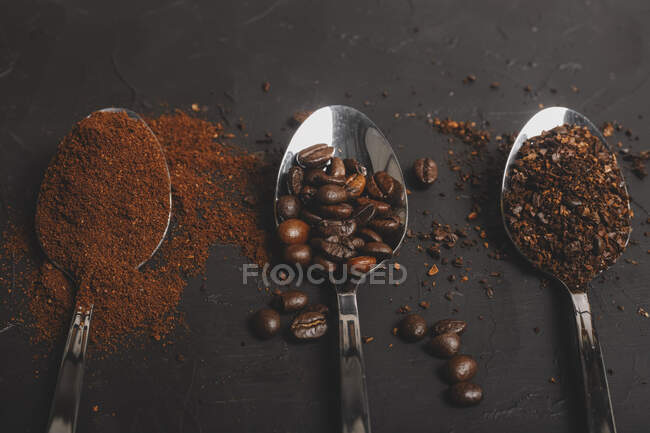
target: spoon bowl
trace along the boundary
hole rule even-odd
[[[573,303],[576,322],[578,341],[578,352],[581,364],[585,398],[585,404],[587,411],[587,424],[589,433],[616,433],[616,430],[605,366],[601,348],[594,324],[586,288],[572,289],[563,281],[556,276],[543,269],[539,269],[560,283],[569,295]],[[585,116],[571,109],[562,107],[551,107],[542,110],[535,114],[522,128],[513,145],[507,160],[502,181],[500,206],[504,227],[514,246],[523,257],[531,261],[518,246],[506,220],[504,196],[509,187],[511,169],[518,157],[519,152],[524,143],[529,139],[564,124],[584,126],[605,145],[610,152],[614,153],[599,129]],[[624,186],[628,209],[630,204],[626,186]],[[624,245],[628,244],[630,237],[629,231]]]
[[[368,173],[374,173],[381,170],[385,171],[402,185],[404,192],[404,207],[395,212],[401,223],[400,233],[389,244],[395,254],[398,251],[405,237],[408,218],[408,207],[404,177],[396,155],[387,139],[369,118],[357,110],[346,106],[336,105],[321,108],[312,113],[301,125],[292,137],[281,162],[276,183],[274,202],[274,210],[276,227],[279,223],[277,201],[280,196],[288,193],[285,184],[285,176],[294,163],[296,154],[307,147],[319,143],[324,143],[335,148],[334,156],[356,159],[367,168]],[[342,432],[347,433],[370,433],[369,407],[366,385],[365,366],[361,344],[361,338],[356,295],[356,290],[360,281],[336,285],[339,316],[339,328]],[[376,264],[366,275],[385,264],[385,259]]]

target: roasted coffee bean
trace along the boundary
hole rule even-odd
[[[413,166],[413,170],[415,175],[419,182],[425,185],[430,185],[437,179],[438,175],[438,169],[437,165],[433,159],[429,158],[420,158],[415,161]]]
[[[344,163],[342,159],[338,157],[332,157],[331,162],[327,170],[329,175],[335,177],[346,177],[346,168]]]
[[[402,208],[406,206],[406,196],[404,186],[399,182],[395,179],[395,186],[393,190],[392,194],[387,197],[388,202],[392,205],[397,208]]]
[[[316,198],[320,203],[325,204],[336,204],[345,201],[347,198],[347,192],[345,188],[341,186],[328,184],[320,187],[316,194]]]
[[[326,258],[320,255],[318,255],[313,258],[313,264],[318,265],[322,267],[322,273],[332,274],[336,272],[338,268],[338,264],[337,263]]]
[[[310,185],[304,185],[300,191],[299,196],[302,202],[306,204],[311,202],[315,197],[318,191],[318,189],[317,188]]]
[[[392,257],[393,253],[392,248],[388,245],[382,242],[367,242],[361,250],[364,254],[369,255],[375,257],[379,260],[383,260]]]
[[[287,188],[290,194],[294,195],[298,195],[301,191],[303,186],[304,172],[302,168],[297,166],[292,166],[289,170],[287,174]]]
[[[396,232],[400,228],[401,222],[399,218],[395,216],[389,216],[387,217],[379,218],[375,218],[369,222],[369,227],[374,230],[384,235],[388,235]]]
[[[280,328],[280,316],[276,310],[266,308],[258,311],[251,317],[251,327],[256,336],[262,339],[267,339],[272,337],[277,334]]]
[[[355,275],[359,275],[364,274],[368,272],[375,267],[377,262],[375,257],[369,256],[359,256],[357,257],[351,258],[345,263],[348,267],[349,272]]]
[[[282,195],[278,200],[276,206],[276,210],[279,218],[282,220],[294,218],[297,218],[301,210],[302,206],[301,202],[296,196],[292,195]]]
[[[366,227],[364,227],[359,229],[357,233],[364,241],[369,242],[383,242],[382,238],[378,233],[371,229]]]
[[[317,168],[313,168],[307,170],[304,177],[304,182],[314,186],[318,186],[330,184],[344,186],[347,180],[343,176],[339,177],[331,176],[321,169]]]
[[[358,206],[364,206],[370,204],[374,206],[376,211],[376,215],[380,216],[384,216],[389,214],[391,210],[391,206],[387,203],[379,200],[375,200],[368,197],[359,197],[356,199]]]
[[[449,395],[451,402],[459,406],[469,406],[478,404],[483,398],[483,390],[479,385],[469,382],[454,383],[450,388],[450,393]]]
[[[346,203],[337,203],[339,204],[327,205],[322,205],[318,207],[318,214],[325,218],[339,219],[346,219],[350,217],[355,209],[350,204]]]
[[[360,250],[364,247],[365,243],[364,239],[360,237],[352,237],[351,239],[350,237],[350,241],[352,245],[352,247],[356,250]]]
[[[355,249],[350,247],[346,242],[345,244],[339,236],[333,236],[326,239],[320,238],[315,238],[311,240],[311,245],[318,250],[322,252],[324,256],[328,259],[339,262],[346,260],[358,254]]]
[[[306,312],[317,312],[326,316],[329,312],[329,308],[326,305],[318,303],[320,304],[311,304],[306,307],[303,311]]]
[[[353,219],[349,219],[344,221],[334,220],[323,220],[316,225],[315,229],[317,233],[324,237],[334,236],[338,236],[345,237],[350,236],[355,233],[357,226],[357,222]]]
[[[275,298],[275,302],[278,308],[285,313],[298,311],[304,308],[308,303],[308,299],[307,295],[303,292],[299,290],[290,290],[278,294]]]
[[[288,219],[280,224],[277,229],[278,236],[283,244],[303,244],[307,242],[310,228],[308,224],[301,220],[297,219]]]
[[[455,319],[444,319],[437,322],[433,325],[433,331],[435,335],[438,335],[446,333],[451,333],[462,334],[465,330],[468,324],[464,321]]]
[[[445,333],[436,336],[429,342],[427,346],[430,352],[435,356],[442,358],[450,358],[458,353],[460,346],[460,337],[455,333]]]
[[[447,361],[446,370],[448,380],[452,383],[464,382],[472,379],[475,375],[478,367],[476,362],[470,355],[456,355]]]
[[[312,251],[310,246],[306,244],[293,244],[285,246],[283,256],[285,263],[304,266],[308,266],[310,264],[312,257]]]
[[[390,197],[394,191],[395,185],[397,182],[394,178],[384,171],[378,171],[372,176],[385,197]]]
[[[303,208],[300,213],[300,218],[309,224],[309,225],[313,226],[317,224],[323,220],[323,218],[315,213],[311,212],[308,208]]]
[[[359,206],[354,212],[354,218],[359,226],[364,226],[368,224],[374,217],[376,212],[375,208],[373,204],[365,204],[367,205]]]
[[[421,340],[427,334],[427,327],[426,322],[419,314],[409,314],[402,319],[398,328],[399,334],[402,339],[408,342],[413,342]]]
[[[291,324],[290,329],[294,337],[299,340],[311,340],[321,338],[327,331],[327,323],[325,315],[319,312],[304,312],[295,317],[295,318]]]
[[[366,175],[366,190],[371,197],[378,200],[383,200],[387,197],[380,188],[377,183],[373,175]]]
[[[307,168],[316,168],[325,166],[329,161],[333,154],[335,149],[325,143],[321,143],[305,148],[296,155],[296,162],[301,166]]]
[[[359,173],[355,173],[346,178],[345,184],[345,188],[349,199],[353,199],[359,197],[363,193],[366,186],[366,177]]]
[[[367,176],[367,171],[365,167],[355,159],[348,158],[343,160],[347,173],[348,174],[358,173],[364,175],[362,176]]]

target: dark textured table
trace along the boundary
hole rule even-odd
[[[162,103],[187,108],[194,102],[208,106],[207,118],[219,120],[218,103],[230,109],[230,122],[244,117],[251,135],[239,141],[250,150],[280,149],[292,134],[285,121],[293,112],[341,102],[364,110],[392,140],[403,166],[424,154],[436,158],[441,166],[441,178],[431,189],[410,195],[413,230],[427,230],[432,220],[463,225],[471,205],[468,193],[454,191],[455,175],[446,166],[447,138],[432,131],[423,114],[488,123],[494,133],[515,132],[540,106],[565,105],[583,112],[595,121],[618,120],[641,140],[612,137],[637,151],[647,149],[648,130],[650,7],[646,1],[426,1],[211,1],[2,1],[0,5],[0,179],[3,201],[21,209],[33,206],[37,185],[57,143],[73,123],[92,110],[106,106],[124,106],[147,112]],[[365,348],[373,432],[580,432],[583,428],[572,313],[564,294],[557,287],[541,287],[539,277],[518,259],[491,261],[480,246],[459,251],[472,266],[469,283],[448,283],[449,266],[443,269],[432,292],[424,289],[426,255],[417,252],[411,240],[398,259],[411,271],[404,285],[362,287],[359,301],[363,334],[376,337]],[[336,332],[316,344],[297,345],[280,338],[262,343],[250,337],[244,317],[267,300],[254,283],[242,286],[241,268],[245,261],[233,247],[215,246],[205,280],[190,281],[181,304],[190,328],[165,349],[158,346],[89,361],[78,432],[333,432],[339,429]],[[650,181],[637,179],[627,168],[625,173],[635,205],[633,243],[623,257],[640,261],[637,266],[623,260],[595,281],[592,302],[610,373],[609,380],[620,433],[649,431],[650,320],[637,313],[638,307],[648,308],[648,218]],[[422,299],[432,304],[423,314],[430,322],[451,315],[468,320],[470,327],[463,339],[464,350],[478,358],[486,399],[480,406],[467,409],[451,408],[443,398],[446,387],[437,373],[442,363],[423,352],[420,345],[405,345],[390,334],[399,304],[415,306]],[[0,431],[7,432],[43,431],[62,348],[56,347],[49,359],[35,361],[25,332],[16,326],[0,333]],[[489,300],[478,282],[493,270],[503,274],[490,280],[496,296]],[[323,289],[308,287],[311,297],[332,303],[333,296]],[[273,145],[254,142],[267,131],[273,132]],[[478,222],[494,229],[499,221],[482,215]],[[449,301],[442,295],[457,286],[462,294]],[[474,84],[461,83],[468,74],[477,75]],[[261,82],[271,82],[269,94],[261,91]],[[11,312],[2,310],[1,330]],[[500,89],[489,89],[491,81],[500,81]]]

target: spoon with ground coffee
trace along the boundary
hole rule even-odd
[[[629,240],[631,211],[626,186],[614,152],[610,149],[604,136],[586,117],[568,108],[552,107],[538,112],[525,124],[515,141],[508,157],[502,183],[501,208],[504,225],[509,236],[521,254],[537,268],[556,279],[566,288],[574,306],[588,420],[588,432],[593,433],[615,433],[616,429],[603,357],[588,298],[588,284],[595,276],[613,264],[623,252]]]
[[[76,305],[64,350],[48,423],[47,433],[70,433],[75,431],[82,384],[84,366],[92,312],[105,316],[111,314],[108,300],[118,286],[123,272],[139,268],[155,253],[162,243],[168,229],[171,216],[171,186],[169,172],[163,151],[156,137],[143,120],[135,112],[120,108],[107,108],[93,113],[75,125],[71,132],[62,140],[46,171],[38,196],[35,223],[38,240],[48,259],[71,278],[77,286]],[[129,287],[134,297],[139,288]]]
[[[399,249],[406,233],[408,210],[405,184],[400,165],[389,142],[372,121],[359,111],[345,106],[327,106],[314,111],[301,125],[293,136],[285,152],[279,170],[275,192],[276,226],[281,220],[278,211],[278,199],[287,193],[287,179],[296,162],[308,148],[321,152],[327,151],[325,158],[329,160],[333,153],[339,163],[346,161],[357,169],[348,179],[356,179],[359,175],[363,181],[361,187],[349,190],[353,196],[358,197],[365,187],[367,178],[369,184],[375,182],[374,177],[379,176],[390,184],[391,217],[395,227],[383,239],[394,254]],[[376,262],[374,257],[354,257],[360,262],[369,258],[374,259],[358,267],[353,279],[330,281],[336,288],[339,316],[340,369],[341,397],[341,417],[343,433],[370,433],[369,407],[356,294],[358,286],[369,273],[384,265],[386,258],[391,256],[390,251],[386,256],[380,255]],[[364,223],[351,223],[351,232]],[[312,174],[325,175],[325,172],[309,171],[306,178]],[[333,172],[335,164],[333,158],[327,172]],[[349,239],[353,233],[347,233],[341,236]],[[355,221],[361,221],[362,217],[356,216]],[[329,186],[323,186],[320,191],[324,191]],[[305,274],[310,275],[310,267]],[[356,266],[352,265],[353,274]]]

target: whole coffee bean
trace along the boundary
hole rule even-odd
[[[338,262],[346,260],[357,255],[356,250],[345,242],[343,242],[341,238],[337,236],[332,236],[325,239],[321,238],[315,238],[311,240],[311,245],[322,252],[325,258]]]
[[[371,197],[378,200],[385,200],[386,196],[377,183],[373,175],[367,175],[366,178],[366,190]]]
[[[353,216],[359,226],[364,226],[368,224],[372,220],[375,215],[376,211],[374,205],[369,203],[365,205],[357,207],[354,212]]]
[[[318,303],[320,304],[311,304],[306,307],[303,311],[306,312],[317,312],[326,316],[329,312],[329,308],[326,305]]]
[[[388,202],[395,207],[400,208],[404,208],[406,205],[406,197],[405,190],[403,184],[396,180],[395,180],[393,192],[387,197]]]
[[[377,216],[384,216],[389,214],[391,210],[391,206],[387,203],[379,200],[375,200],[368,197],[360,197],[356,199],[358,205],[363,206],[368,204],[372,204],[375,208]]]
[[[300,218],[309,224],[309,225],[314,226],[323,220],[323,218],[315,213],[311,212],[308,208],[303,208],[300,213]]]
[[[478,404],[483,399],[483,390],[479,385],[469,382],[454,383],[450,388],[450,400],[455,404],[461,406],[469,406]]]
[[[346,173],[346,168],[344,163],[342,159],[338,157],[331,157],[331,163],[327,170],[328,174],[335,177],[345,177]]]
[[[349,199],[353,199],[359,197],[363,192],[366,186],[366,177],[359,173],[355,173],[346,178],[345,184],[345,188]]]
[[[346,180],[343,176],[339,177],[331,176],[321,169],[317,168],[308,169],[305,174],[304,181],[309,184],[315,186],[319,186],[328,184],[341,185],[345,185]]]
[[[364,175],[362,176],[367,176],[367,171],[365,167],[355,159],[348,158],[343,160],[346,170],[348,174],[358,173]]]
[[[360,229],[359,229],[357,233],[359,236],[367,242],[383,242],[382,238],[378,233],[373,230],[369,228],[364,227]]]
[[[472,379],[475,375],[478,367],[476,362],[470,355],[456,355],[447,361],[446,369],[448,380],[452,383],[464,382]]]
[[[313,264],[318,265],[322,267],[321,272],[328,274],[332,274],[336,272],[338,268],[338,264],[337,263],[326,258],[320,255],[318,255],[313,258]]]
[[[312,257],[312,251],[310,246],[306,244],[293,244],[285,246],[283,256],[285,263],[296,265],[307,266],[310,264]]]
[[[425,185],[430,185],[437,179],[438,175],[438,169],[437,165],[433,159],[429,158],[420,158],[415,161],[413,167],[414,173],[419,182]]]
[[[435,336],[428,344],[428,348],[433,355],[442,358],[450,358],[458,353],[460,346],[460,337],[455,333],[446,333]]]
[[[327,331],[327,322],[324,314],[317,312],[304,312],[295,317],[295,318],[291,324],[290,329],[294,337],[299,340],[311,340],[321,338]]]
[[[304,308],[308,303],[308,299],[307,295],[303,292],[299,290],[289,290],[276,295],[275,301],[279,309],[284,312],[293,312],[298,311]]]
[[[296,155],[296,162],[301,166],[307,168],[316,168],[325,166],[329,161],[333,154],[335,149],[325,143],[321,143],[305,148]]]
[[[374,174],[373,178],[385,197],[390,197],[394,191],[395,185],[397,182],[394,178],[384,171],[379,171]]]
[[[294,195],[298,195],[302,189],[303,185],[304,172],[302,168],[297,166],[292,166],[289,170],[287,174],[287,188],[290,194]]]
[[[292,195],[284,195],[279,197],[276,206],[277,213],[280,219],[282,220],[294,218],[297,218],[301,210],[302,206],[301,202],[296,196]]]
[[[426,322],[419,314],[409,314],[401,320],[398,328],[400,337],[407,342],[415,342],[421,340],[427,334],[427,327]]]
[[[258,311],[251,317],[251,327],[256,336],[262,339],[267,339],[272,337],[277,334],[280,328],[280,316],[277,311],[266,308]]]
[[[357,275],[359,276],[368,272],[375,267],[377,262],[375,257],[369,256],[359,256],[348,259],[347,264],[349,272],[353,275]]]
[[[284,221],[278,226],[277,231],[279,239],[285,244],[303,244],[307,242],[310,228],[308,224],[299,219],[289,219]]]
[[[336,236],[344,237],[351,236],[355,232],[357,228],[357,222],[353,219],[343,220],[345,221],[333,220],[323,220],[317,224],[315,228],[318,233],[323,237]]]
[[[446,333],[451,333],[462,334],[465,330],[468,324],[464,321],[455,319],[444,319],[437,322],[433,325],[433,330],[434,334],[438,335]]]
[[[347,198],[347,193],[345,189],[341,186],[328,184],[320,187],[316,194],[316,198],[320,203],[325,204],[336,204],[345,201]]]
[[[379,260],[383,260],[392,257],[393,253],[392,248],[388,245],[382,242],[367,242],[361,250],[364,254],[376,257]]]
[[[304,203],[306,204],[312,201],[315,197],[319,189],[315,187],[310,185],[304,185],[301,189],[299,195],[300,200]]]
[[[369,227],[374,230],[375,230],[383,235],[388,235],[396,232],[400,228],[401,224],[400,219],[396,216],[387,216],[389,217],[375,218],[369,222]]]
[[[345,219],[349,218],[352,214],[354,210],[353,206],[347,203],[340,203],[332,205],[322,205],[318,207],[318,214],[326,218],[341,219]]]

